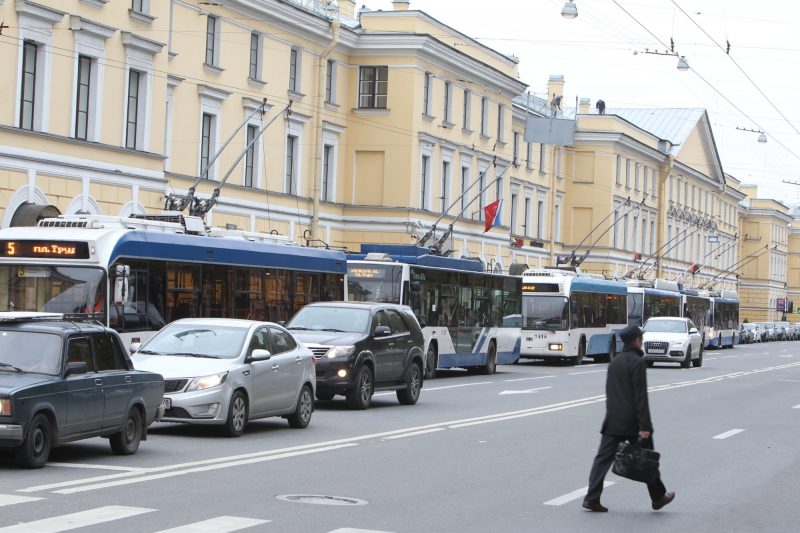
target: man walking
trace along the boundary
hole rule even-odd
[[[646,364],[642,357],[642,330],[636,326],[629,326],[621,331],[619,335],[624,344],[624,348],[610,363],[607,371],[606,394],[606,416],[601,430],[602,436],[600,446],[591,470],[588,491],[583,503],[583,508],[595,512],[605,512],[609,510],[600,503],[605,476],[612,464],[619,444],[626,441],[633,442],[642,438],[644,447],[652,449],[652,426],[649,408],[646,375]],[[659,510],[673,501],[675,493],[666,491],[664,484],[658,478],[647,485],[651,500],[653,510]]]

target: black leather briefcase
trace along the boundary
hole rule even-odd
[[[660,453],[643,447],[641,441],[635,442],[624,442],[620,444],[617,450],[612,468],[613,473],[621,477],[644,483],[649,483],[655,480],[659,477],[659,473]]]

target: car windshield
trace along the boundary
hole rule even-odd
[[[654,320],[652,321],[648,321],[643,329],[645,332],[654,333],[687,333],[687,325],[684,321],[678,320]]]
[[[98,268],[36,265],[0,265],[0,311],[25,311],[82,314],[92,315],[99,320],[105,322],[105,297],[106,277],[104,271]]]
[[[560,296],[540,296],[542,295],[530,296],[523,296],[523,329],[544,330],[566,330],[568,325],[568,311],[567,298]]]
[[[234,359],[240,356],[250,327],[214,326],[186,323],[173,323],[162,329],[142,347],[139,353],[154,355],[171,355],[208,358]]]
[[[368,329],[370,314],[369,309],[327,306],[307,306],[300,310],[287,325],[287,329],[292,330],[336,331],[358,333],[365,333]]]
[[[55,334],[14,330],[0,331],[0,371],[12,371],[53,375],[57,375],[61,372],[62,356],[62,340],[60,336]]]

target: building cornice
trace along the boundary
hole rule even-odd
[[[216,88],[207,85],[201,84],[197,84],[197,91],[200,96],[204,96],[217,101],[223,101],[233,93]]]
[[[778,210],[766,208],[748,208],[743,218],[758,217],[765,217],[772,218],[790,225],[795,219],[791,216]]]
[[[659,163],[663,163],[667,161],[668,155],[658,150],[643,144],[625,133],[617,132],[589,130],[578,130],[575,134],[575,149],[579,148],[579,143],[590,144],[609,144],[622,148]]]
[[[160,52],[164,48],[165,44],[149,39],[140,36],[127,31],[121,31],[122,41],[125,46],[145,52],[154,55]]]
[[[36,19],[40,20],[48,24],[53,25],[61,21],[66,14],[66,12],[25,0],[16,0],[15,5],[16,12],[19,14],[24,14]]]
[[[70,15],[70,30],[85,32],[90,35],[104,39],[108,39],[116,33],[117,29],[103,24],[98,23],[76,15]]]

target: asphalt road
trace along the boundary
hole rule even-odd
[[[254,422],[240,439],[226,439],[213,430],[162,424],[151,427],[150,437],[133,457],[113,457],[106,441],[98,438],[55,449],[48,467],[37,471],[20,470],[7,458],[0,458],[0,532],[50,533],[77,530],[95,532],[224,531],[307,532],[584,532],[625,531],[792,532],[800,530],[796,499],[800,484],[800,448],[797,437],[800,418],[800,346],[799,342],[745,346],[707,353],[703,368],[686,370],[663,365],[647,370],[656,446],[662,453],[662,474],[667,487],[678,492],[674,503],[659,513],[651,511],[645,486],[609,475],[602,502],[612,509],[606,516],[583,512],[580,506],[603,415],[605,365],[559,366],[530,363],[501,367],[495,376],[468,376],[457,371],[427,382],[417,406],[399,406],[393,393],[379,393],[371,410],[351,413],[340,400],[319,404],[308,429],[293,430],[281,419]],[[322,505],[278,499],[286,495],[321,495]]]

